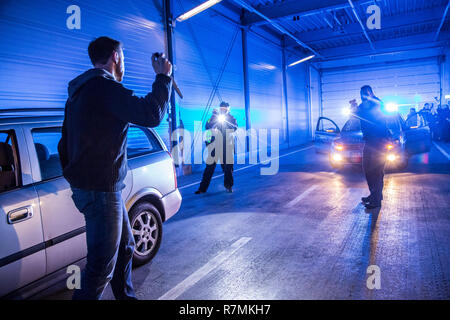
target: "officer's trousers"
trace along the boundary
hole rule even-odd
[[[379,144],[369,144],[366,142],[363,152],[363,168],[369,189],[370,191],[369,200],[372,205],[380,205],[383,198],[384,171],[386,159],[386,154],[383,149],[383,145]]]
[[[203,192],[206,192],[208,188],[215,170],[216,165],[216,161],[211,164],[207,164],[207,165],[203,174],[202,180],[200,185],[199,190]],[[227,189],[232,187],[234,183],[233,176],[233,164],[221,164],[222,169],[224,173],[224,185]]]

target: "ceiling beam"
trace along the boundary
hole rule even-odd
[[[392,39],[376,41],[374,43],[379,48],[376,53],[385,53],[394,52],[400,50],[409,50],[432,47],[433,46],[448,46],[450,42],[450,31],[441,32],[441,40],[437,42],[431,42],[430,39],[432,39],[435,33],[434,32],[421,34],[395,39],[394,43]],[[363,43],[352,45],[320,50],[324,57],[325,55],[325,60],[364,55],[370,55],[371,53],[368,43]]]
[[[397,15],[384,19],[382,18],[382,30],[372,30],[367,33],[374,34],[380,32],[384,32],[406,26],[415,25],[434,22],[438,21],[441,17],[444,7],[438,7],[417,12]],[[359,35],[361,31],[359,23],[356,22],[348,25],[342,25],[342,33],[328,29],[323,29],[315,31],[298,33],[293,34],[303,42],[307,43],[312,46],[316,43]],[[296,46],[296,43],[287,39],[287,46],[290,47]]]
[[[298,45],[311,52],[318,57],[322,57],[321,56],[317,51],[313,49],[309,46],[301,41],[285,28],[276,22],[267,17],[258,10],[254,8],[244,0],[231,0],[234,2],[239,5],[244,9],[257,15],[268,22],[271,25],[280,32],[284,35],[288,36],[290,38],[298,44]]]
[[[327,9],[331,9],[348,8],[349,6],[347,0],[289,0],[287,1],[280,2],[267,6],[259,7],[258,11],[270,19],[276,19],[296,15],[301,15],[307,13],[313,13],[320,12]],[[247,26],[255,24],[259,24],[266,21],[256,14],[252,13],[248,13],[243,20],[243,24]],[[369,1],[373,2],[374,0]]]
[[[445,21],[447,13],[448,13],[450,5],[450,0],[449,0],[445,9],[440,23],[437,31],[434,38],[434,41],[437,41],[438,38],[442,27]]]
[[[362,30],[365,37],[368,41],[372,50],[375,51],[372,41],[369,36],[366,30],[364,25],[361,20],[356,10],[352,1],[353,0],[348,0],[348,1],[355,16]]]

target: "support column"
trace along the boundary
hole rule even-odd
[[[247,29],[243,27],[241,30],[242,45],[243,67],[244,92],[245,111],[246,123],[246,130],[249,130],[251,128],[250,113],[250,101],[249,82],[248,59],[247,35]],[[247,151],[249,151],[249,138],[247,135],[247,141],[246,145],[247,147]]]
[[[285,37],[283,34],[282,43],[282,80],[283,92],[285,113],[286,129],[286,135],[285,133],[286,141],[289,147],[290,147],[289,138],[290,133],[289,132],[289,114],[287,90],[287,69],[286,58],[285,41]]]
[[[173,0],[164,0],[164,11],[165,25],[165,29],[167,48],[167,53],[169,61],[170,61],[174,67],[173,37],[173,16],[172,12],[173,4]],[[175,93],[173,87],[172,88],[170,103],[170,112],[169,117],[170,121],[169,126],[169,133],[172,134],[177,128],[176,112],[175,101]],[[171,149],[177,143],[171,142]],[[173,68],[172,72],[172,76],[174,76],[174,68]]]
[[[307,123],[307,130],[308,134],[307,135],[307,139],[311,139],[312,137],[312,126],[311,121],[312,123],[311,114],[311,108],[312,110],[311,103],[311,80],[310,65],[308,61],[305,65],[306,85],[306,103]]]
[[[446,104],[446,103],[450,102],[450,99],[445,99],[445,95],[450,95],[450,45],[448,45],[445,50],[444,53],[444,57],[443,55],[440,59],[441,65],[440,63],[441,70],[441,100],[442,104]]]

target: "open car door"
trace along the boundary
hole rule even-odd
[[[328,152],[334,139],[338,137],[340,133],[340,129],[334,121],[328,118],[324,117],[320,117],[317,123],[315,133],[315,139],[314,141],[316,152]]]
[[[402,126],[404,131],[405,147],[406,152],[411,155],[429,152],[431,147],[431,137],[430,128],[421,120],[420,116],[417,114],[409,117],[406,121],[402,121]]]

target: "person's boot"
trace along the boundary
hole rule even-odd
[[[366,196],[368,197],[362,197],[361,200],[364,204],[367,203],[371,202],[370,201],[370,196]]]
[[[203,191],[199,189],[200,190],[195,191],[195,194],[202,194],[206,192],[204,191]]]
[[[379,203],[372,203],[368,202],[370,203],[365,203],[364,205],[366,209],[373,209],[381,207],[381,203],[377,204]]]
[[[226,188],[227,192],[229,193],[233,193],[232,187],[228,187],[230,188]]]

